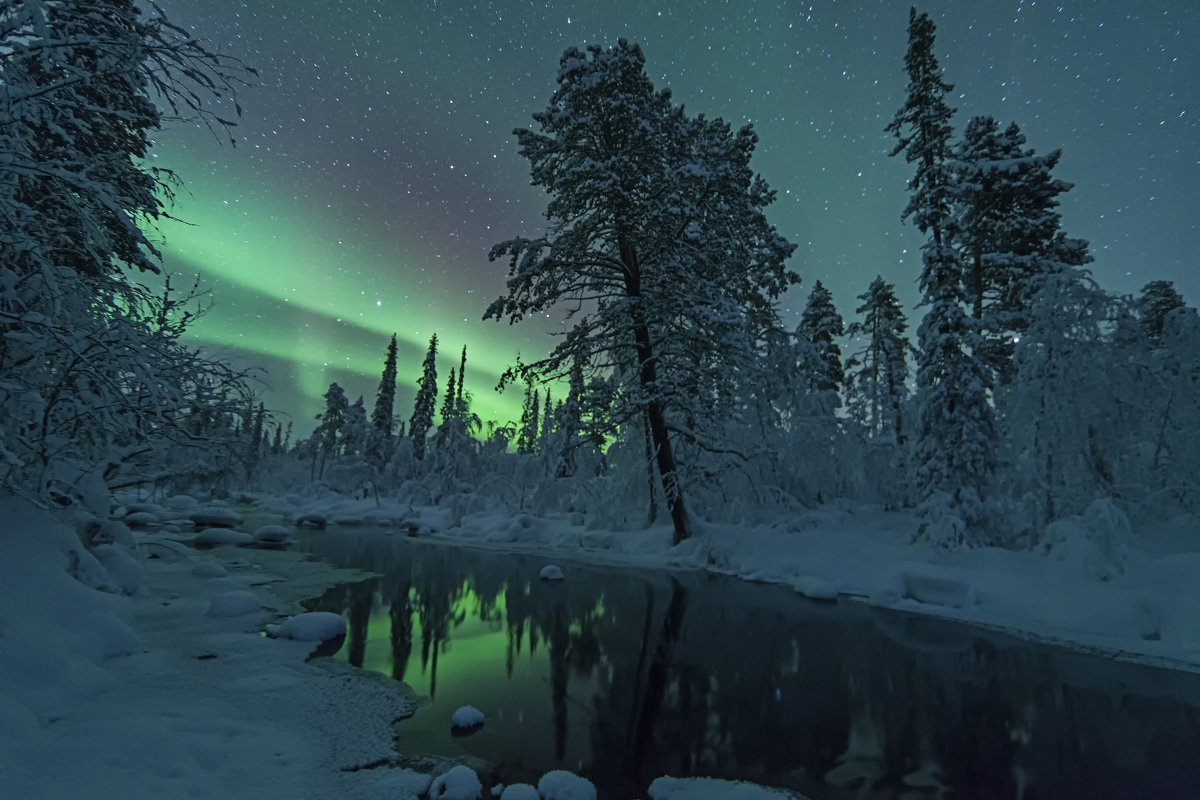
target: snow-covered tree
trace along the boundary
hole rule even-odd
[[[927,14],[910,10],[909,43],[905,61],[908,83],[906,101],[886,129],[899,140],[891,155],[904,154],[907,161],[916,164],[915,176],[909,181],[910,199],[902,217],[912,217],[919,229],[931,237],[922,248],[923,268],[919,281],[927,311],[918,330],[917,391],[918,395],[917,476],[924,519],[921,537],[941,545],[983,544],[992,540],[993,516],[988,503],[988,483],[995,468],[993,411],[989,401],[992,373],[975,354],[980,344],[978,329],[964,312],[963,266],[951,242],[949,227],[956,184],[950,144],[952,110],[944,99],[953,87],[945,82],[933,51],[935,26]]]
[[[818,279],[814,284],[798,327],[798,334],[814,346],[815,360],[808,367],[807,376],[813,391],[836,393],[843,383],[843,370],[840,347],[834,339],[845,334],[844,322],[833,303],[831,294]]]
[[[494,247],[489,257],[510,259],[507,293],[489,307],[484,317],[515,321],[569,299],[571,325],[549,357],[510,371],[509,377],[565,378],[582,352],[590,355],[584,368],[596,374],[612,374],[620,380],[618,422],[648,417],[657,466],[678,541],[690,533],[671,429],[698,441],[705,431],[680,427],[718,420],[737,410],[732,398],[738,386],[752,384],[762,331],[776,323],[774,300],[796,278],[783,264],[794,248],[767,223],[763,210],[775,196],[748,165],[758,138],[749,126],[733,134],[724,121],[687,116],[665,90],[656,93],[645,72],[641,48],[621,40],[612,48],[568,49],[561,58],[556,90],[547,109],[533,115],[540,131],[517,130],[520,152],[530,161],[533,184],[547,188],[549,229],[542,238],[509,240]]]
[[[1153,280],[1142,287],[1137,306],[1143,334],[1151,346],[1161,343],[1166,317],[1174,310],[1185,307],[1185,303],[1172,281],[1162,280]]]
[[[1072,184],[1054,178],[1052,174],[1063,153],[1057,150],[1042,156],[1024,147],[1026,139],[1015,122],[1002,129],[993,117],[978,116],[969,121],[962,141],[954,150],[957,171],[956,212],[950,224],[964,264],[964,296],[972,316],[980,324],[981,341],[978,354],[1005,381],[1011,374],[1012,345],[1028,326],[1028,313],[1043,275],[1080,266],[1090,261],[1086,242],[1066,238],[1062,231],[1058,196],[1072,188]]]
[[[539,440],[539,390],[534,388],[532,382],[527,382],[522,409],[522,414],[518,429],[517,446],[517,453],[524,455],[532,454],[537,452]]]
[[[369,448],[370,456],[374,462],[381,467],[391,455],[395,425],[394,416],[394,409],[397,373],[397,337],[393,332],[386,353],[385,362],[372,412]]]
[[[437,375],[436,371],[437,337],[436,333],[431,336],[427,352],[422,363],[422,373],[418,380],[418,388],[414,402],[414,409],[408,425],[409,435],[413,443],[414,454],[419,460],[424,458],[426,441],[429,432],[433,427],[433,423],[437,398]]]
[[[212,442],[194,438],[194,431],[217,432],[220,420],[250,402],[245,376],[181,343],[179,337],[198,312],[184,309],[198,295],[176,298],[168,287],[160,298],[129,275],[158,270],[157,253],[143,229],[165,214],[171,194],[171,174],[145,166],[152,139],[164,118],[154,101],[166,102],[174,111],[221,125],[213,111],[238,82],[232,63],[204,49],[185,29],[169,24],[157,9],[145,17],[130,0],[22,0],[0,4],[0,425],[0,484],[64,503],[79,498],[72,482],[98,479],[110,487],[140,479],[130,473],[140,465],[167,481],[180,474],[188,458],[225,460],[226,468],[242,455],[228,427]],[[167,460],[166,446],[185,446],[189,455]],[[215,465],[198,463],[192,474],[210,474]]]
[[[906,338],[907,321],[895,293],[895,287],[877,276],[864,293],[858,296],[864,303],[854,311],[862,318],[850,324],[848,332],[853,339],[864,339],[861,348],[852,353],[848,368],[848,385],[851,397],[850,404],[851,415],[867,430],[872,439],[886,439],[902,445],[905,431],[902,410],[908,394],[907,384],[909,373],[907,356],[911,346]]]
[[[331,384],[324,397],[326,404],[324,412],[316,417],[320,423],[314,431],[312,439],[319,449],[319,453],[314,453],[313,473],[316,478],[322,478],[328,459],[339,454],[340,435],[345,424],[349,405],[343,388],[335,382]]]

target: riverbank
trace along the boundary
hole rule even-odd
[[[1134,530],[1111,503],[1097,502],[1086,516],[1056,524],[1054,542],[1032,550],[981,548],[948,551],[912,542],[918,523],[913,514],[868,507],[823,508],[756,525],[697,523],[695,536],[673,547],[668,523],[630,531],[592,530],[581,517],[473,512],[460,505],[423,507],[322,493],[259,498],[258,506],[304,524],[352,527],[370,524],[405,534],[498,549],[538,552],[615,565],[707,570],[755,581],[783,584],[818,600],[847,595],[881,607],[953,619],[1039,641],[1058,644],[1115,658],[1200,673],[1200,523],[1188,516]]]
[[[102,534],[114,540],[87,551],[69,520],[12,498],[0,498],[0,796],[71,800],[170,800],[174,798],[346,800],[472,799],[496,788],[482,772],[483,784],[471,782],[462,766],[448,760],[429,759],[418,769],[397,767],[393,723],[412,714],[416,703],[405,685],[327,658],[308,659],[315,643],[262,636],[263,630],[302,611],[297,602],[365,575],[285,551],[221,547],[204,553],[178,544],[170,526],[153,524],[136,533],[123,524],[107,524]],[[745,800],[784,800],[793,796],[750,785],[662,777],[645,790],[652,800],[700,800],[735,797]],[[577,776],[551,771],[539,786],[542,800],[596,800],[595,789]],[[531,787],[513,786],[512,797],[540,795]]]

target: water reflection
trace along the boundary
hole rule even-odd
[[[816,798],[1200,798],[1200,676],[1108,661],[924,618],[874,610],[855,604],[813,604],[784,589],[695,574],[676,575],[565,564],[566,581],[549,585],[536,579],[546,559],[433,544],[363,530],[309,534],[300,545],[339,565],[369,569],[382,577],[332,590],[313,607],[345,613],[348,639],[339,657],[407,682],[428,701],[417,715],[399,725],[400,751],[476,756],[496,765],[500,780],[527,780],[555,767],[575,770],[597,782],[603,797],[634,796],[660,774],[737,778],[792,788]],[[453,709],[468,703],[484,710],[488,722],[478,734],[461,739],[450,736]]]

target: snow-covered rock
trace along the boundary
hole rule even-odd
[[[189,495],[174,495],[166,499],[164,504],[166,508],[175,511],[190,511],[199,507],[199,501],[195,498]]]
[[[467,705],[459,708],[453,713],[451,722],[454,728],[463,729],[473,728],[484,725],[485,717],[484,713],[473,706]]]
[[[202,546],[241,545],[252,543],[255,539],[251,535],[243,532],[221,527],[203,529],[195,538],[195,544]]]
[[[141,583],[143,571],[142,563],[136,559],[128,548],[120,545],[103,544],[93,548],[93,554],[105,568],[113,582],[124,594],[131,594],[137,590]]]
[[[124,516],[123,522],[131,527],[142,528],[156,526],[160,524],[161,518],[156,514],[149,511],[142,510],[129,513]]]
[[[475,771],[463,765],[458,765],[434,779],[430,787],[429,796],[431,800],[475,800],[482,795],[482,785]]]
[[[668,776],[662,776],[653,781],[649,788],[649,795],[652,800],[784,800],[796,795],[762,787],[751,783],[705,778],[676,778]]]
[[[530,784],[520,783],[507,785],[499,795],[499,800],[542,800],[536,788]]]
[[[209,617],[235,617],[258,612],[261,608],[261,604],[257,595],[250,591],[244,590],[225,591],[213,597],[210,603],[207,613]]]
[[[544,774],[539,781],[537,788],[542,800],[596,800],[597,794],[595,787],[590,781],[571,772],[563,770],[554,770]]]
[[[241,523],[241,516],[236,512],[226,507],[212,505],[189,512],[188,516],[196,526],[213,527],[223,527],[232,528]]]
[[[557,581],[565,579],[562,569],[556,565],[546,565],[541,570],[539,574],[539,578],[544,581]]]
[[[281,544],[290,541],[290,531],[282,525],[268,524],[257,529],[253,536],[254,540],[260,543],[269,544]]]
[[[293,617],[280,624],[268,627],[268,633],[277,638],[285,638],[302,641],[320,642],[344,636],[346,632],[346,621],[341,615],[331,612],[306,612]]]
[[[836,600],[838,596],[838,588],[836,584],[830,581],[817,577],[805,575],[800,575],[793,582],[793,589],[798,593],[812,599],[827,600]]]

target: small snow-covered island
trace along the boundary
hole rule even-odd
[[[1200,797],[1200,330],[1195,287],[1150,274],[1137,294],[1103,286],[1107,253],[1065,229],[1108,227],[1070,205],[1076,194],[1105,190],[1075,177],[1035,108],[1020,123],[986,113],[988,69],[949,83],[973,44],[938,34],[931,14],[885,2],[868,17],[885,31],[862,46],[891,60],[871,86],[871,130],[842,136],[838,174],[906,224],[894,263],[873,263],[863,250],[823,266],[811,239],[823,224],[774,221],[819,194],[792,181],[756,112],[702,113],[753,93],[703,91],[670,50],[659,18],[631,8],[616,36],[582,9],[567,17],[537,80],[526,70],[546,47],[495,45],[485,87],[457,85],[472,57],[427,75],[457,28],[448,9],[372,10],[371,35],[333,32],[344,51],[317,52],[319,19],[254,0],[236,14],[212,4],[23,0],[0,6],[0,796],[18,798],[265,798],[457,800]],[[376,241],[417,230],[429,263],[398,263],[368,280],[337,260],[375,257]],[[511,107],[476,115],[484,143],[458,129],[454,108],[482,94]],[[468,291],[435,240],[444,229],[453,249],[478,240]],[[211,211],[196,177],[254,183]],[[460,307],[433,323],[416,288],[431,280]],[[268,228],[220,227],[257,204],[278,204]],[[239,280],[211,278],[208,263],[239,258]],[[789,115],[824,100],[782,87]],[[210,319],[226,302],[246,318],[246,330]],[[332,170],[341,189],[327,198],[312,187]],[[301,165],[274,184],[245,175]],[[489,204],[447,200],[470,184]],[[810,5],[795,35],[827,21]],[[298,72],[325,78],[319,89],[291,83]],[[801,59],[817,76],[833,61]],[[502,178],[516,163],[527,186]]]

